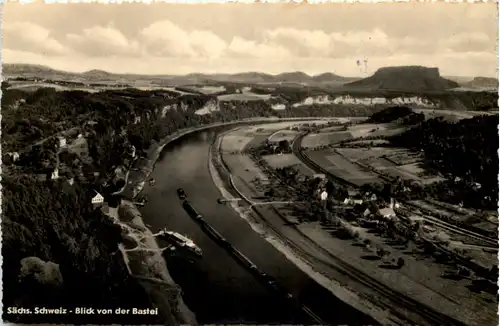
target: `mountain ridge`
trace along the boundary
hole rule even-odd
[[[420,66],[396,66],[379,68],[373,75],[366,78],[341,76],[332,72],[328,72],[312,75],[299,71],[284,72],[277,74],[272,74],[254,71],[234,73],[191,73],[182,75],[162,74],[149,75],[149,74],[114,73],[99,69],[94,69],[83,72],[74,72],[58,70],[45,65],[31,64],[8,63],[3,65],[3,74],[9,77],[60,78],[65,79],[70,78],[83,79],[90,82],[114,79],[123,79],[132,78],[138,80],[151,80],[160,79],[174,84],[217,83],[229,83],[276,84],[274,83],[336,86],[381,90],[387,89],[402,90],[443,90],[461,86],[472,87],[498,87],[498,79],[488,77],[461,77],[460,79],[451,77],[446,78],[441,76],[438,68],[432,68]]]
[[[70,72],[54,69],[47,66],[31,64],[19,64],[11,63],[3,65],[3,73],[7,75],[20,75],[29,76],[45,74],[59,74],[67,76],[72,75],[89,79],[98,79],[116,77],[116,78],[125,77],[157,78],[174,79],[203,80],[208,81],[231,82],[271,83],[332,83],[336,84],[360,79],[355,77],[345,77],[329,72],[316,75],[310,75],[300,71],[278,73],[274,75],[260,72],[243,72],[231,74],[227,73],[215,73],[211,74],[199,73],[193,73],[182,75],[156,74],[157,75],[139,74],[123,74],[113,73],[98,69],[94,69],[83,72]]]

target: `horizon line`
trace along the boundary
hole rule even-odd
[[[121,73],[95,68],[83,71],[82,72],[58,69],[44,64],[14,62],[2,62],[2,74],[4,65],[23,65],[44,67],[58,72],[74,74],[84,74],[93,71],[98,71],[113,75],[125,75],[148,76],[159,76],[182,77],[186,77],[197,74],[209,76],[226,75],[232,76],[239,74],[252,74],[252,73],[265,75],[275,77],[284,74],[300,73],[310,77],[315,77],[327,74],[331,74],[338,77],[349,78],[356,78],[360,79],[372,76],[381,69],[395,67],[420,67],[432,69],[434,68],[438,70],[441,77],[469,78],[482,77],[498,79],[498,75],[494,77],[478,75],[470,76],[472,75],[442,75],[439,67],[434,66],[412,65],[405,65],[385,66],[377,68],[374,72],[369,75],[363,76],[358,75],[356,76],[352,76],[340,75],[334,72],[330,71],[314,74],[310,74],[300,70],[284,71],[276,74],[259,71],[243,71],[230,73],[230,72],[205,73],[203,72],[194,72],[183,74],[178,74],[162,73],[158,74],[142,73],[128,73],[130,72]]]

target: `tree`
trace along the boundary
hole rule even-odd
[[[290,152],[291,150],[290,144],[288,140],[286,139],[279,141],[278,146],[281,150],[283,152]]]

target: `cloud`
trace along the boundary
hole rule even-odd
[[[292,57],[291,52],[286,48],[282,46],[276,44],[272,44],[258,43],[254,41],[250,41],[240,37],[234,37],[229,45],[227,54],[229,57],[250,58],[273,58],[277,59],[282,58],[288,58]]]
[[[50,31],[45,28],[30,22],[15,22],[7,24],[2,23],[3,45],[12,49],[19,50],[26,50],[38,53],[50,54],[54,55],[66,54],[70,52],[70,49],[52,37]]]
[[[141,31],[139,37],[147,52],[152,55],[172,57],[181,57],[185,56],[192,57],[206,57],[210,58],[219,57],[223,54],[227,47],[227,43],[215,34],[209,31],[196,30],[194,31],[185,31],[178,26],[167,20],[157,22],[153,23]]]
[[[341,33],[337,32],[327,34],[323,31],[319,30],[311,30],[288,28],[279,28],[265,32],[264,39],[268,42],[283,46],[292,51],[294,55],[301,57],[346,57],[354,55],[374,55],[390,53],[394,47],[386,33],[379,29],[375,29],[371,31],[362,31]]]
[[[265,41],[288,49],[294,54],[301,57],[320,56],[329,56],[331,53],[332,45],[332,41],[329,35],[322,31],[318,30],[303,30],[291,28],[280,28],[271,30],[264,33],[264,37]]]
[[[141,51],[140,46],[136,40],[129,40],[117,29],[110,25],[106,27],[96,26],[90,28],[84,29],[80,35],[74,34],[66,34],[66,43],[76,52],[93,56],[126,55],[134,56],[141,55]]]
[[[463,33],[459,34],[455,34],[445,42],[445,47],[451,50],[458,52],[473,52],[492,51],[496,50],[497,45],[495,40],[491,40],[487,34],[483,33]]]
[[[126,35],[112,25],[102,26],[98,25],[83,29],[80,33],[70,33],[58,40],[52,37],[50,31],[36,24],[25,22],[4,24],[4,45],[10,49],[21,50],[29,50],[59,55],[71,52],[83,54],[94,57],[104,57],[112,55],[131,56],[154,56],[159,57],[212,59],[221,58],[256,58],[267,59],[271,57],[286,58],[338,58],[378,56],[411,53],[432,54],[440,51],[473,52],[494,51],[494,42],[485,33],[467,33],[457,34],[441,41],[408,36],[402,37],[390,37],[382,30],[377,28],[367,31],[355,31],[327,33],[321,30],[280,27],[263,31],[252,40],[236,35],[226,40],[210,30],[202,29],[189,30],[181,27],[168,20],[161,20],[144,27],[135,35]]]

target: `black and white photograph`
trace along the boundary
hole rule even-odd
[[[80,3],[35,0],[2,3],[1,29],[1,187],[2,321],[9,324],[120,325],[207,325],[498,326],[498,192],[499,159],[498,2],[420,2],[253,3],[194,1],[183,3],[140,2]]]

